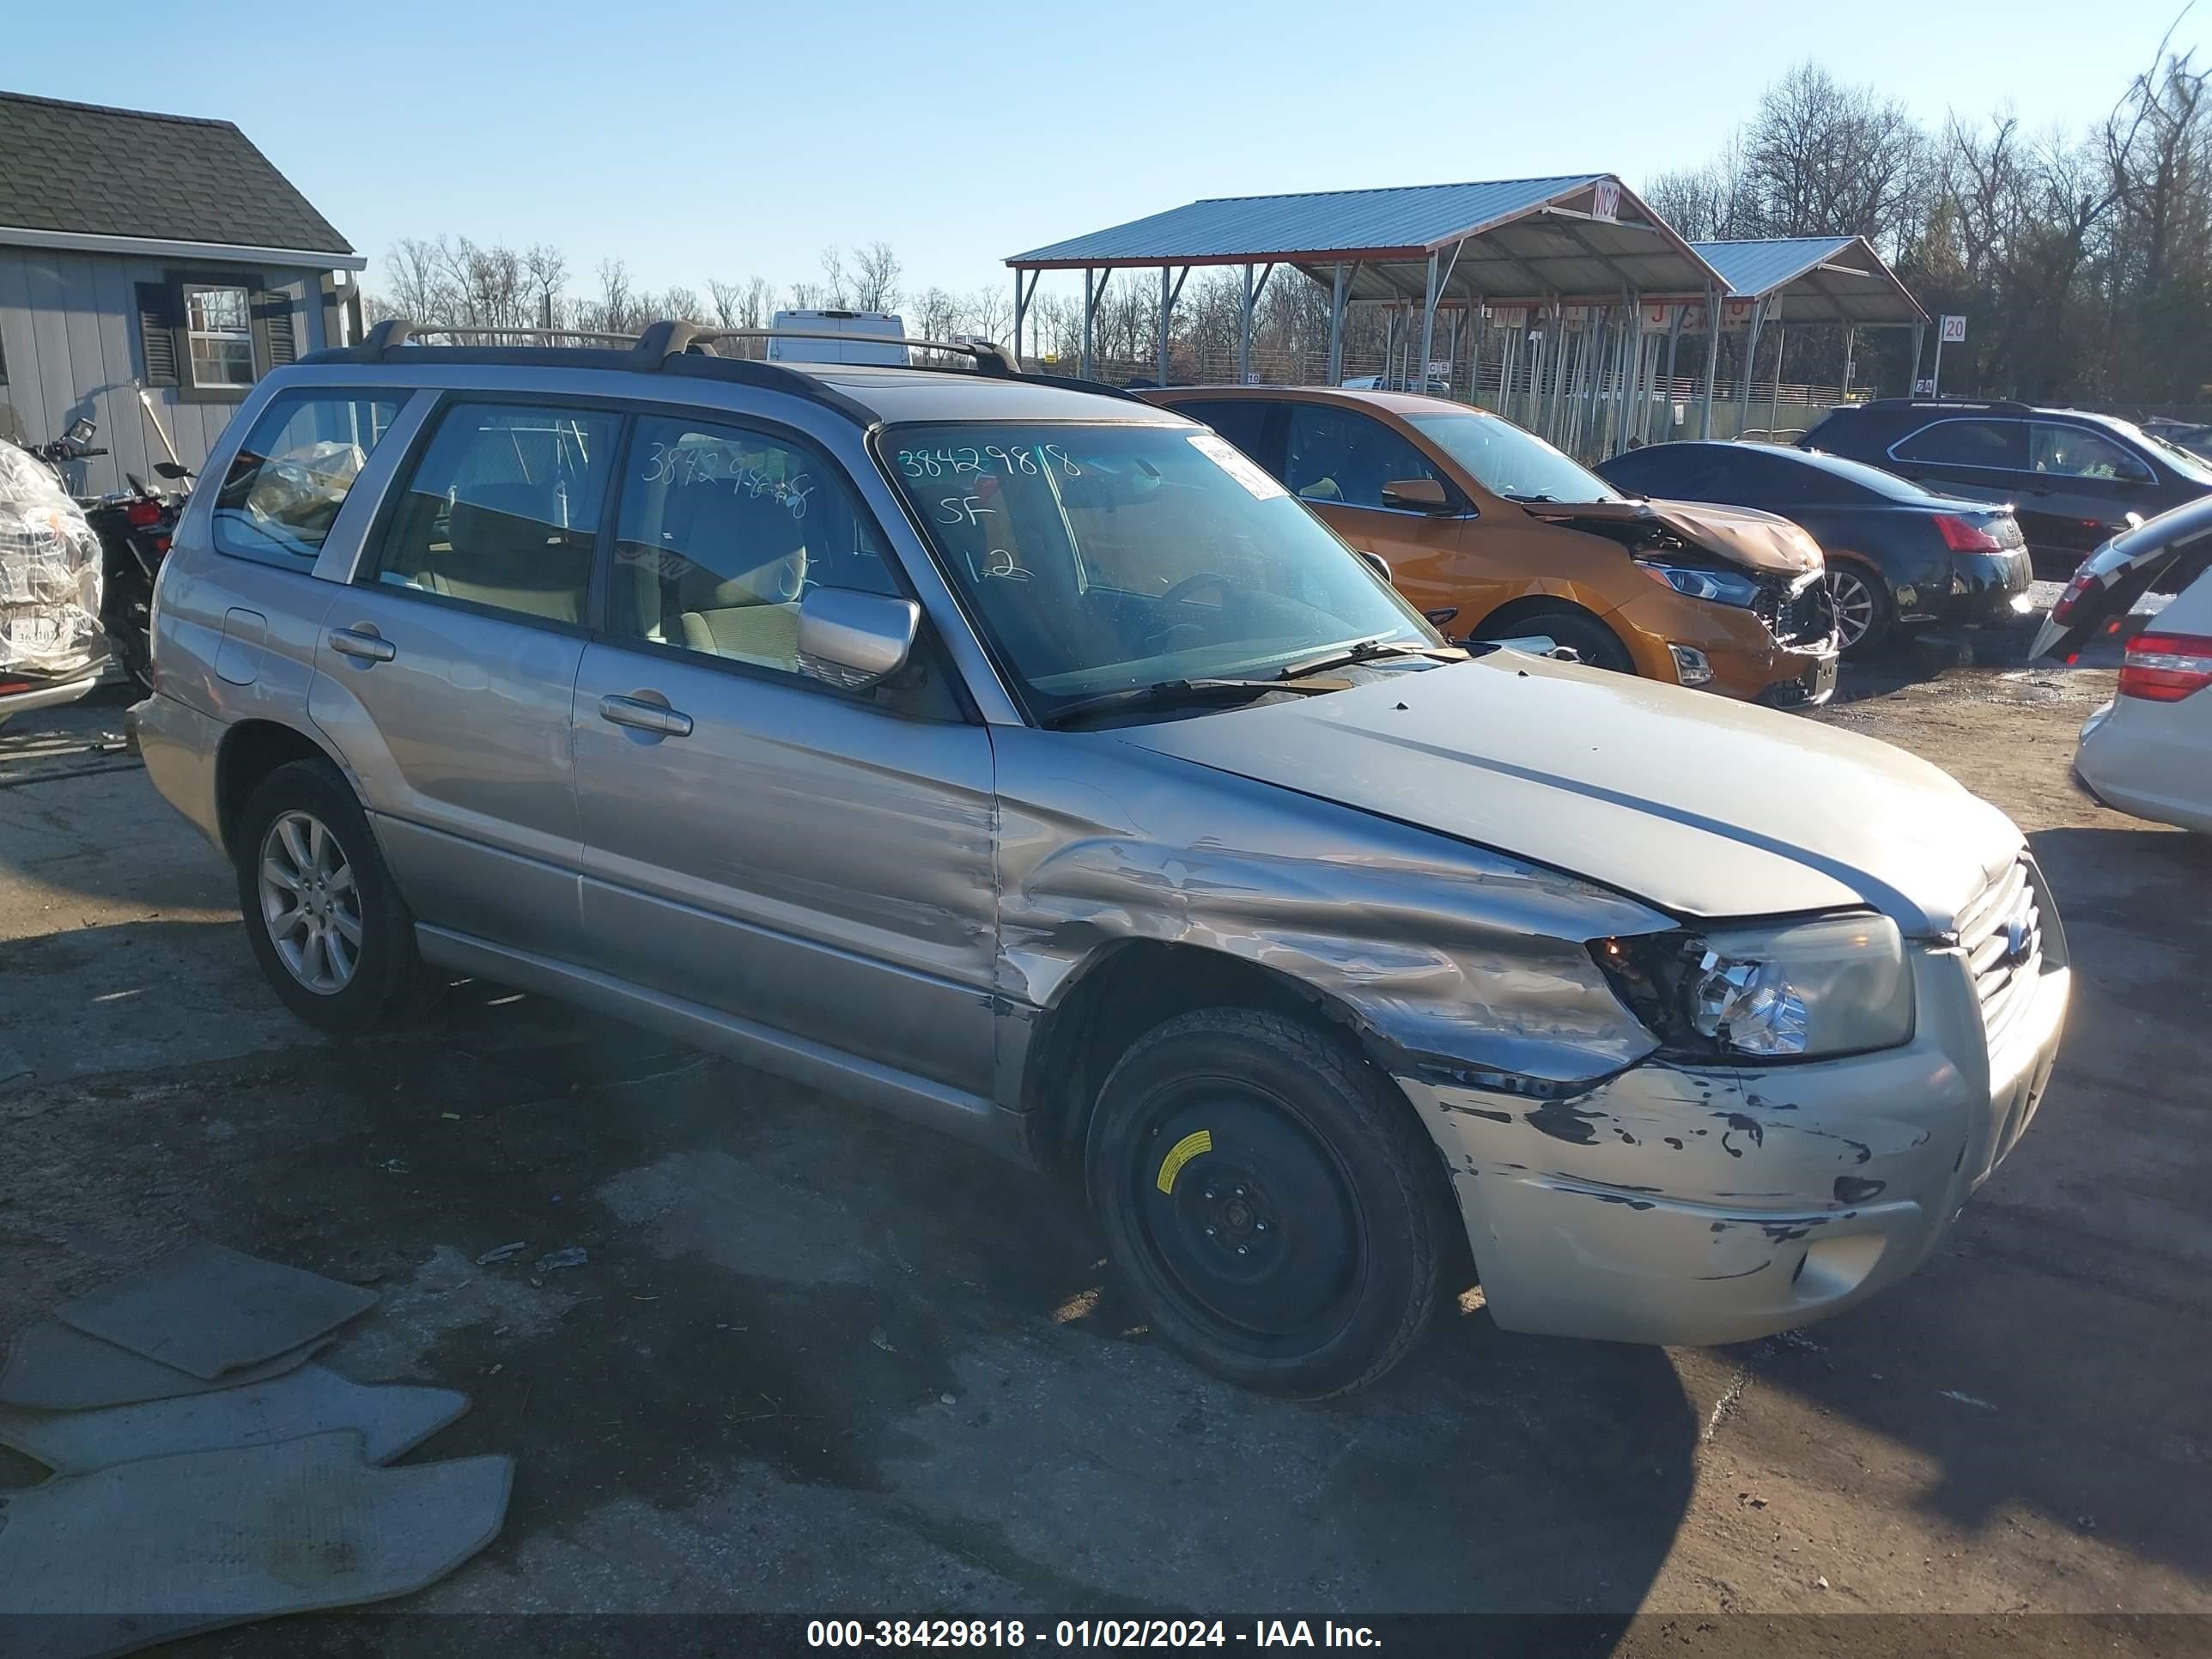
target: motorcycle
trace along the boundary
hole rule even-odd
[[[125,474],[127,489],[102,495],[77,498],[104,550],[101,619],[115,659],[141,694],[150,694],[150,626],[154,586],[162,559],[166,556],[193,476],[190,469],[172,459],[155,463],[156,475],[184,487],[167,494],[149,488],[135,475]],[[90,443],[98,428],[90,419],[80,418],[59,438],[46,444],[20,446],[63,478],[63,466],[110,453]]]

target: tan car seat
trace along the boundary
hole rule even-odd
[[[676,584],[680,637],[690,649],[788,670],[797,667],[799,616],[808,568],[803,528],[787,504],[767,494],[756,495],[724,480],[690,486],[671,509],[672,541],[690,567]]]

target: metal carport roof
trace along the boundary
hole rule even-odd
[[[1908,325],[1925,323],[1928,315],[1863,236],[1784,238],[1706,241],[1692,244],[1700,257],[1726,278],[1729,298],[1774,301],[1791,323],[1831,323],[1863,325]]]
[[[1588,173],[1534,179],[1208,199],[1011,256],[1005,263],[1019,270],[1269,264],[1291,264],[1318,282],[1332,283],[1336,264],[1348,265],[1347,300],[1422,302],[1428,294],[1430,258],[1440,255],[1438,303],[1547,301],[1611,303],[1626,293],[1700,295],[1723,280],[1686,242],[1611,174]]]

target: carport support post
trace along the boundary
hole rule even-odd
[[[1705,307],[1708,338],[1707,356],[1704,380],[1699,435],[1701,440],[1710,440],[1711,434],[1721,322],[1721,299],[1716,289],[1709,287],[1706,290]]]
[[[1470,336],[1470,365],[1469,404],[1480,406],[1485,309],[1481,295],[1470,295],[1468,306],[1468,330]]]
[[[1438,270],[1438,252],[1431,249],[1427,258],[1422,327],[1420,339],[1420,357],[1422,373],[1419,378],[1421,392],[1427,392],[1428,364],[1431,356],[1437,299]]]
[[[1841,391],[1844,401],[1849,401],[1855,366],[1854,358],[1855,351],[1856,325],[1847,325],[1844,335],[1844,362],[1842,374]]]
[[[1170,285],[1170,268],[1164,264],[1160,270],[1160,293],[1158,315],[1157,380],[1161,386],[1167,386],[1170,376],[1170,335],[1173,296]]]
[[[1908,399],[1917,396],[1917,371],[1923,348],[1924,322],[1917,322],[1912,325],[1912,358],[1905,394]]]
[[[1755,363],[1755,355],[1766,312],[1766,301],[1762,298],[1754,302],[1746,350],[1739,383],[1738,401],[1738,430],[1735,436],[1741,440],[1748,425],[1748,413]]]
[[[1253,265],[1248,262],[1243,268],[1239,330],[1238,365],[1238,384],[1249,385],[1251,378],[1250,367],[1255,301]]]
[[[1786,324],[1780,321],[1784,295],[1778,295],[1775,299],[1775,312],[1778,323],[1778,354],[1770,404],[1768,429],[1770,442],[1773,437],[1778,416],[1778,405],[1787,336]]]
[[[1344,262],[1339,261],[1334,264],[1330,315],[1328,374],[1328,383],[1333,386],[1340,384],[1342,378],[1342,357],[1347,286],[1347,270]]]
[[[1666,386],[1662,402],[1667,412],[1665,435],[1670,440],[1673,436],[1672,405],[1677,371],[1677,353],[1687,304],[1678,303],[1674,307],[1668,336],[1666,362]]]
[[[1087,380],[1092,376],[1094,325],[1097,301],[1093,270],[1086,267],[1084,271],[1084,307],[1080,355],[1079,376]]]
[[[1034,292],[1034,278],[1025,289],[1023,271],[1018,267],[1015,271],[1015,299],[1012,345],[1018,367],[1022,356],[1024,328],[1030,301]]]

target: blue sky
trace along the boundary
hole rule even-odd
[[[1631,183],[1709,155],[1773,76],[1809,55],[1846,80],[1875,83],[1932,121],[2009,103],[2033,129],[2100,118],[2180,9],[2171,0],[1851,0],[1844,5],[1713,0],[1694,6],[1484,0],[1443,6],[1279,0],[1264,7],[1124,0],[1102,4],[591,6],[385,0],[327,15],[198,0],[188,31],[169,1],[31,9],[11,18],[0,82],[10,90],[234,119],[374,263],[401,236],[453,234],[563,247],[580,277],[617,254],[646,287],[762,275],[778,289],[817,276],[820,248],[884,239],[902,255],[908,286],[1007,283],[1005,255],[1205,196],[1612,170]],[[2212,0],[2197,0],[2174,42],[2212,53]]]

